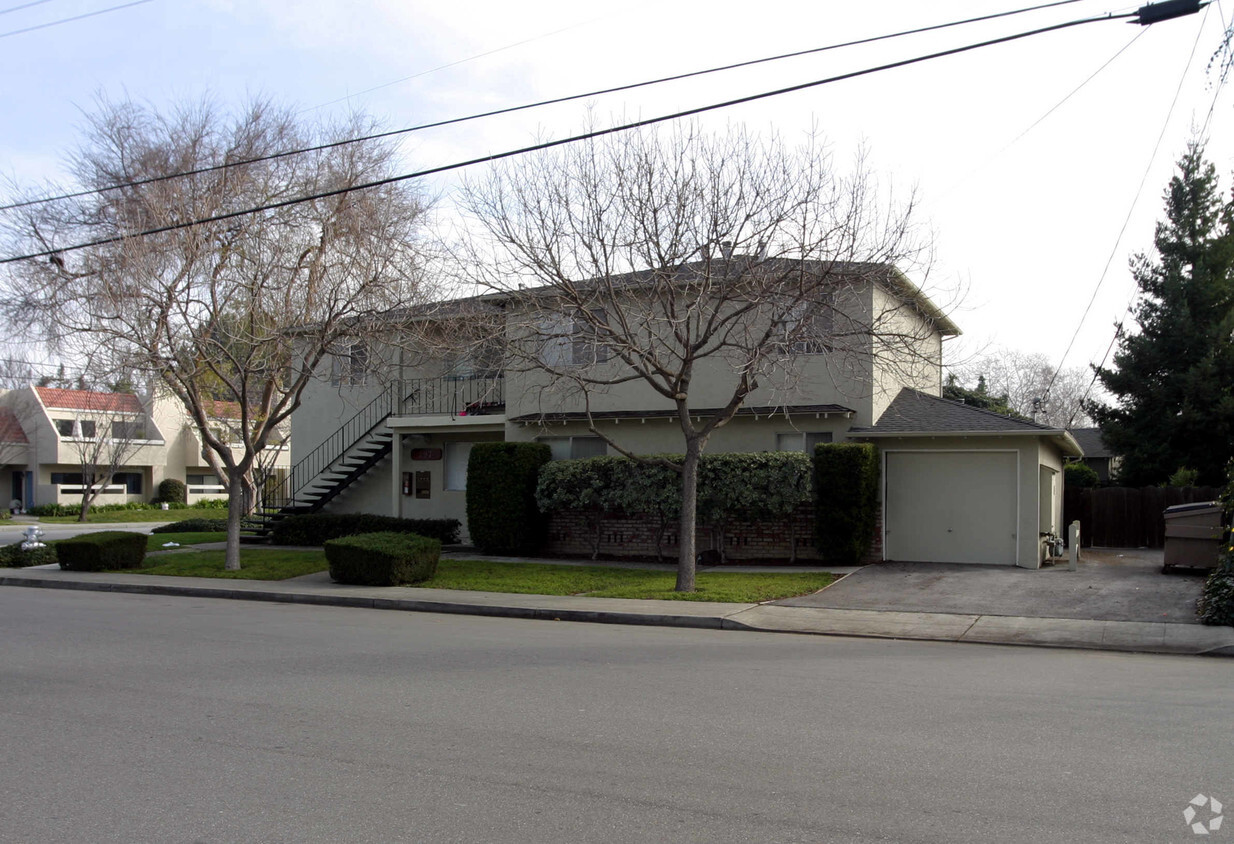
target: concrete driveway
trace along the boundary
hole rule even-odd
[[[1162,574],[1163,551],[1144,549],[1091,549],[1084,552],[1077,572],[1069,572],[1066,563],[1034,570],[997,565],[918,563],[884,563],[867,566],[816,594],[778,601],[779,605],[849,609],[1152,622],[1197,623],[1195,606],[1207,571],[1179,570]]]

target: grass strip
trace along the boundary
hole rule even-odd
[[[241,569],[237,571],[225,571],[225,550],[194,551],[148,557],[141,568],[126,570],[127,573],[174,576],[266,580],[283,580],[325,570],[328,566],[323,551],[292,551],[280,549],[243,548],[241,552]]]
[[[695,593],[675,593],[676,571],[671,569],[660,570],[626,569],[609,567],[511,563],[469,560],[441,560],[435,577],[419,587],[445,589],[551,595],[579,595],[592,597],[753,603],[813,593],[833,582],[833,574],[812,572],[790,573],[703,572],[697,575]]]
[[[189,546],[212,542],[225,542],[227,537],[226,532],[185,532],[183,533],[161,533],[151,534],[147,546],[147,552],[170,550],[163,547],[165,542],[174,542],[181,546]]]

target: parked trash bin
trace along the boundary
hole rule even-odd
[[[1181,566],[1204,568],[1215,568],[1217,561],[1223,529],[1221,523],[1222,508],[1219,502],[1211,501],[1171,506],[1164,511],[1165,529],[1164,563],[1166,567]]]

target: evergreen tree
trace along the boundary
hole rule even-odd
[[[972,389],[960,385],[955,374],[950,373],[943,387],[942,398],[955,401],[1017,419],[1028,421],[1028,417],[1019,413],[1010,406],[1008,394],[1004,392],[1002,395],[991,395],[984,374],[979,375],[976,387]]]
[[[1234,453],[1234,237],[1230,205],[1222,201],[1214,165],[1204,160],[1202,147],[1193,143],[1182,158],[1165,194],[1167,220],[1156,225],[1154,260],[1142,254],[1132,260],[1132,272],[1140,292],[1133,312],[1139,330],[1122,334],[1112,367],[1097,369],[1097,376],[1118,403],[1113,407],[1094,405],[1088,407],[1112,450],[1124,457],[1119,479],[1129,485],[1163,484],[1181,466],[1197,469],[1199,484],[1220,485],[1225,464]]]

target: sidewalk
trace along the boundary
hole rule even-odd
[[[173,577],[117,573],[78,573],[43,567],[27,569],[0,569],[0,586],[52,588],[227,599],[566,621],[942,641],[1196,655],[1234,656],[1234,628],[1185,624],[842,609],[791,606],[526,595],[399,587],[359,587],[334,584],[325,572],[285,581],[261,581]]]

